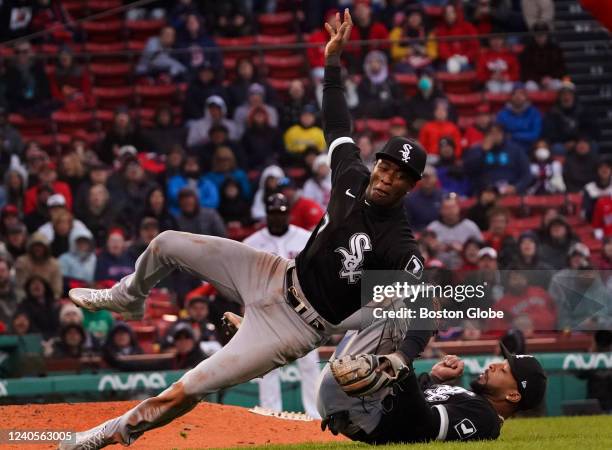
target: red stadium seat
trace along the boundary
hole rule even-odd
[[[547,112],[555,103],[558,95],[556,91],[529,91],[528,96],[534,105],[543,113]]]
[[[78,130],[84,130],[91,129],[94,116],[93,113],[85,111],[81,112],[73,112],[57,111],[52,114],[52,119],[56,127],[56,132],[71,134]]]
[[[519,234],[525,231],[534,230],[540,227],[542,219],[541,216],[532,216],[529,217],[518,219],[515,218],[510,221],[508,228],[514,230],[515,234]]]
[[[270,86],[277,91],[280,96],[285,99],[288,97],[288,92],[289,86],[292,80],[284,79],[268,78],[267,81]],[[300,80],[304,83],[305,87],[308,87],[311,81],[307,78],[303,78]]]
[[[513,210],[519,210],[523,205],[523,200],[521,196],[515,195],[509,195],[501,198],[499,202],[500,206]]]
[[[290,34],[277,36],[261,35],[256,36],[256,40],[257,44],[268,47],[275,46],[282,46],[287,45],[294,44],[298,42],[297,36],[294,32]],[[266,55],[283,56],[288,56],[293,54],[297,51],[293,49],[285,49],[281,48],[273,49],[267,47],[265,51]]]
[[[461,211],[464,211],[470,208],[475,205],[476,201],[476,197],[472,197],[468,198],[460,198],[459,200],[459,204]]]
[[[136,85],[136,93],[138,105],[142,107],[150,107],[154,108],[165,103],[171,104],[176,97],[177,91],[177,85]]]
[[[123,37],[121,32],[123,28],[122,22],[118,20],[114,20],[110,21],[105,21],[101,22],[97,21],[85,22],[81,25],[86,35],[87,41],[91,43],[112,43],[122,41]]]
[[[577,214],[581,211],[582,207],[582,192],[578,192],[576,193],[567,193],[566,195],[567,201],[567,205],[569,210],[568,214]]]
[[[437,80],[441,83],[445,93],[449,93],[464,94],[474,92],[475,85],[477,81],[476,71],[469,71],[454,74],[446,72],[437,72],[436,75]]]
[[[282,56],[264,55],[264,63],[268,69],[268,73],[276,78],[293,80],[294,79],[303,76],[305,65],[305,59],[302,55],[286,56]]]
[[[94,114],[95,119],[97,122],[100,129],[104,131],[108,131],[112,128],[114,120],[114,111],[110,110],[97,109]]]
[[[561,208],[565,205],[566,199],[564,194],[559,194],[555,195],[542,195],[538,196],[530,195],[523,198],[525,208],[526,206],[530,211],[537,210],[541,211],[545,210],[549,208]]]
[[[125,25],[129,35],[130,40],[135,41],[146,42],[147,39],[152,36],[158,35],[161,29],[166,25],[166,21],[162,19],[157,20],[130,20],[126,21]]]
[[[366,131],[371,132],[374,136],[374,140],[383,140],[388,138],[389,134],[390,125],[390,121],[385,119],[382,120],[378,119],[359,119],[355,121],[355,131],[360,133]]]
[[[50,120],[42,118],[28,118],[18,114],[9,114],[9,123],[17,128],[25,138],[37,135],[43,135],[50,131]]]
[[[99,43],[86,43],[83,49],[91,63],[102,63],[106,64],[111,63],[126,63],[128,58],[125,53],[126,47],[125,43],[121,42],[117,42],[115,43],[107,43],[103,44]]]
[[[458,119],[458,126],[463,130],[464,130],[471,126],[475,124],[476,118],[476,117],[469,115],[471,116],[462,116],[460,115]]]
[[[44,135],[29,136],[28,140],[32,140],[37,142],[48,154],[52,154],[56,153],[58,149],[58,145],[55,134],[46,134]]]
[[[297,23],[293,12],[283,12],[279,13],[260,14],[258,18],[259,30],[261,34],[270,35],[286,35],[295,32],[295,27]]]
[[[94,14],[104,12],[121,7],[122,5],[122,0],[89,0],[86,2],[89,9],[89,14]],[[104,20],[115,20],[123,12],[119,12],[105,17]]]
[[[90,73],[93,77],[95,86],[105,87],[118,86],[124,86],[129,84],[129,76],[133,73],[133,69],[131,65],[126,63],[120,63],[118,64],[90,64],[89,69]]]
[[[469,94],[448,94],[448,98],[450,102],[456,109],[459,115],[472,116],[476,116],[476,107],[483,102],[483,97],[482,93],[473,93]]]
[[[133,102],[134,89],[129,86],[127,87],[115,87],[93,88],[93,95],[96,99],[96,103],[99,108],[114,109],[120,106],[130,106]]]
[[[104,137],[96,132],[88,132],[80,130],[72,134],[56,134],[56,140],[57,144],[64,149],[68,149],[73,139],[76,138],[83,139],[88,145],[93,146]]]
[[[236,58],[249,57],[253,55],[253,51],[250,47],[256,44],[256,38],[253,36],[243,36],[245,37],[227,38],[219,37],[215,38],[217,45],[222,48],[224,57],[230,55]],[[230,47],[241,47],[243,48],[232,49]]]
[[[486,101],[489,102],[491,109],[492,113],[496,113],[508,102],[510,98],[510,94],[500,93],[492,93],[486,92],[485,97]]]
[[[64,8],[72,18],[76,19],[84,17],[87,15],[87,2],[80,0],[63,0],[61,3]]]
[[[399,74],[394,74],[395,80],[400,84],[403,89],[405,96],[412,96],[416,94],[417,90],[417,79],[416,75],[412,74],[401,74],[397,73]]]

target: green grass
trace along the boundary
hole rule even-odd
[[[400,445],[392,445],[381,447],[387,450],[403,449],[418,450],[479,450],[484,449],[507,450],[518,450],[522,449],[537,450],[559,450],[563,449],[574,450],[612,450],[612,416],[593,416],[589,417],[567,417],[520,419],[508,419],[502,429],[499,439],[495,441],[467,442],[459,442]],[[251,450],[274,450],[279,449],[302,450],[349,450],[363,448],[373,448],[367,445],[349,442],[345,443],[313,444],[275,446],[248,447]]]

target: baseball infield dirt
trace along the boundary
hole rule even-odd
[[[273,444],[337,441],[343,439],[327,433],[320,432],[320,421],[307,422],[286,420],[253,414],[244,408],[214,404],[203,403],[188,414],[163,427],[146,433],[130,448],[139,449],[204,448],[234,447]],[[94,426],[131,408],[136,402],[109,402],[104,403],[52,404],[45,405],[37,404],[0,407],[0,428],[18,430],[82,430]],[[55,445],[26,445],[22,443],[17,445],[0,444],[0,448],[17,450],[55,448]],[[110,448],[124,448],[119,445]]]

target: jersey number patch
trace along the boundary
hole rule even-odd
[[[369,236],[364,233],[357,233],[352,235],[349,241],[349,250],[342,247],[337,248],[335,251],[341,254],[343,267],[339,273],[341,278],[346,278],[350,284],[354,284],[360,279],[362,272],[362,268],[364,257],[364,252],[372,250],[371,242]]]

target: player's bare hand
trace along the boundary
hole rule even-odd
[[[331,23],[325,22],[325,28],[330,35],[330,39],[325,48],[325,58],[328,58],[332,56],[339,56],[341,53],[346,43],[349,39],[353,25],[351,16],[348,9],[345,9],[344,13],[344,17],[341,22],[340,13],[336,13],[335,19]]]
[[[463,374],[464,368],[464,363],[458,356],[454,355],[446,355],[441,361],[434,365],[431,371],[431,375],[443,382],[457,378]]]

